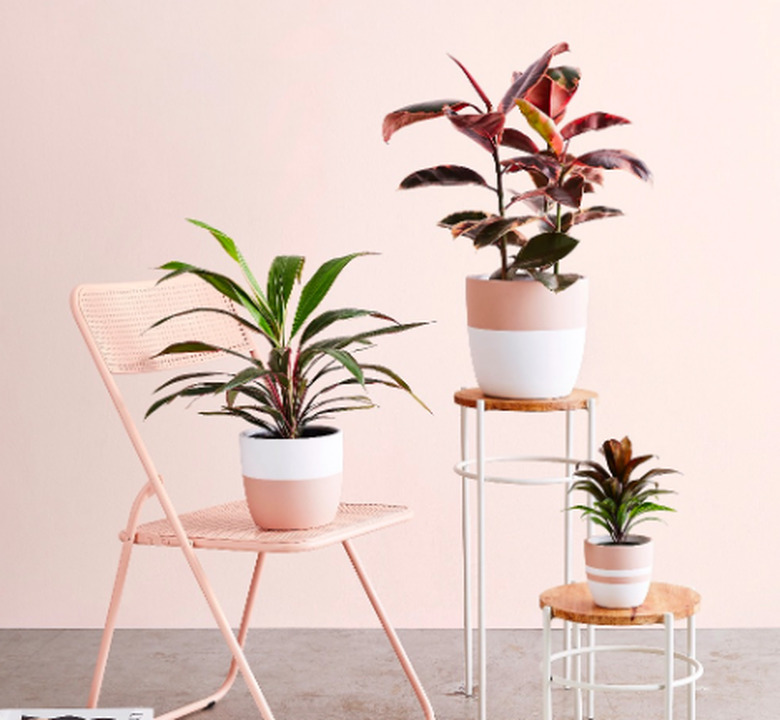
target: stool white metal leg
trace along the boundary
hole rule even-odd
[[[470,518],[471,514],[469,487],[469,478],[464,474],[461,479],[462,485],[461,491],[462,523],[463,579],[463,609],[465,669],[464,694],[470,698],[473,694],[473,631],[471,609],[471,536]],[[465,463],[468,459],[468,411],[466,407],[460,407],[461,437],[461,462]]]
[[[674,616],[670,613],[665,613],[664,617],[665,637],[665,716],[666,720],[673,720],[674,663]]]
[[[686,631],[687,637],[687,654],[689,658],[696,659],[696,620],[694,614],[688,618]],[[696,689],[695,678],[688,685],[687,691],[688,693],[688,720],[695,720],[696,714]],[[692,664],[688,675],[694,676],[696,669]]]

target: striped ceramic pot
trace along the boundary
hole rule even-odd
[[[644,601],[650,588],[653,556],[653,543],[650,537],[639,535],[630,535],[624,544],[614,544],[609,536],[595,536],[585,540],[585,560],[588,585],[595,604],[608,608],[630,608],[640,606]]]
[[[584,277],[560,293],[554,293],[529,277],[519,277],[511,281],[491,280],[486,276],[469,276],[466,282],[466,295],[469,339],[472,362],[478,385],[485,395],[510,398],[545,398],[566,396],[573,390],[581,367],[585,342],[588,289],[588,282]]]
[[[239,437],[242,471],[247,502],[251,516],[259,527],[270,530],[285,530],[304,529],[324,525],[332,521],[337,512],[341,493],[343,460],[343,433],[336,428],[315,428],[307,436],[294,439],[269,438],[252,429],[242,432]]]

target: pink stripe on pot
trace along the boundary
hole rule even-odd
[[[648,582],[650,582],[651,576],[651,568],[649,567],[639,575],[617,576],[606,576],[589,568],[586,568],[586,575],[588,580],[601,583],[613,585],[621,585]]]
[[[489,330],[531,331],[536,330],[558,330],[582,328],[586,327],[588,285],[587,278],[582,278],[564,291],[553,293],[540,283],[528,278],[520,278],[510,281],[490,280],[485,276],[468,276],[466,281],[468,327]]]

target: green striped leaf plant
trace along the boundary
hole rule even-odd
[[[194,307],[160,319],[153,327],[189,313],[218,313],[230,315],[268,349],[264,358],[193,340],[170,344],[159,355],[182,353],[226,353],[242,361],[240,369],[223,372],[202,372],[177,375],[156,389],[157,398],[147,411],[146,417],[178,399],[219,398],[222,405],[216,410],[201,411],[203,415],[239,417],[270,437],[295,438],[303,436],[311,425],[342,412],[376,407],[368,393],[368,386],[380,385],[403,391],[427,408],[401,376],[386,366],[363,359],[379,337],[402,333],[428,323],[401,323],[382,312],[353,307],[320,311],[320,305],[343,270],[355,260],[373,253],[359,252],[327,260],[303,283],[304,257],[296,255],[277,256],[271,262],[264,287],[259,283],[234,240],[221,231],[199,220],[188,221],[208,231],[241,270],[244,285],[225,275],[180,261],[168,262],[159,269],[167,271],[160,283],[184,274],[196,275],[232,301],[238,312],[209,307]],[[357,331],[341,330],[356,318],[369,318],[378,324]]]

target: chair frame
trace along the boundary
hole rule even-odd
[[[404,507],[342,505],[338,518],[345,518],[339,527],[327,526],[309,531],[275,532],[244,528],[244,542],[224,541],[218,535],[206,540],[186,527],[188,520],[198,513],[178,514],[113,376],[158,371],[202,361],[206,356],[196,354],[155,358],[156,352],[175,340],[205,339],[201,336],[183,336],[184,327],[164,328],[168,325],[186,325],[186,332],[220,333],[218,345],[255,354],[242,326],[222,313],[196,313],[164,325],[156,338],[147,336],[146,331],[152,322],[179,309],[208,306],[234,310],[230,301],[197,278],[186,277],[160,284],[150,282],[79,285],[71,294],[71,309],[87,346],[145,472],[146,481],[132,503],[124,530],[119,535],[122,547],[87,704],[91,708],[97,707],[134,544],[162,544],[179,546],[232,656],[225,680],[217,690],[203,698],[157,716],[157,720],[172,720],[212,706],[227,694],[240,671],[263,720],[275,719],[243,651],[266,554],[270,552],[292,552],[315,549],[337,543],[341,543],[427,719],[435,717],[429,700],[351,543],[353,537],[408,519],[411,513]],[[256,557],[238,631],[235,635],[195,551],[201,547],[253,551]],[[139,516],[146,502],[156,497],[164,514],[164,520],[141,525]],[[248,516],[244,501],[213,509],[222,512],[227,508],[246,525]],[[203,318],[214,327],[201,328]],[[157,525],[163,528],[161,532],[149,534]],[[171,340],[171,332],[180,334]]]

